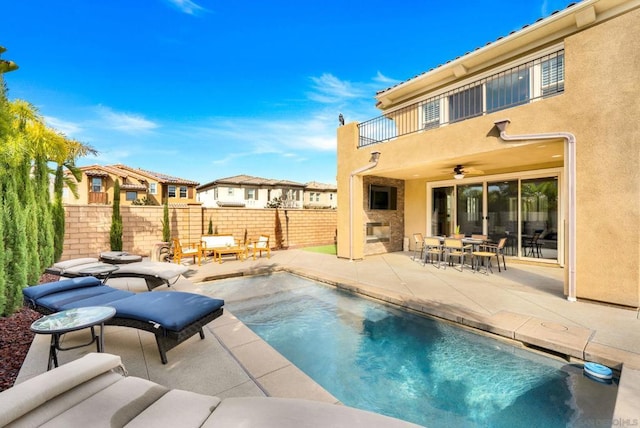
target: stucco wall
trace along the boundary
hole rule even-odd
[[[291,248],[335,243],[337,211],[323,210],[280,210],[270,209],[258,210],[238,208],[211,208],[203,209],[199,204],[186,207],[170,208],[169,214],[172,236],[180,238],[182,242],[198,241],[201,235],[208,233],[209,218],[219,234],[231,234],[238,239],[243,239],[246,230],[247,239],[255,239],[261,234],[269,234],[273,248],[277,245],[279,240],[282,246]],[[112,207],[96,205],[70,205],[65,207],[66,217],[65,241],[62,260],[80,257],[96,257],[100,252],[110,249],[109,232],[111,224]],[[155,243],[162,240],[162,228],[163,206],[124,206],[120,208],[123,221],[123,249],[129,252],[149,256]]]
[[[570,37],[566,41],[566,89],[564,104],[568,130],[575,127],[577,136],[577,262],[576,273],[578,297],[611,302],[634,306],[639,306],[640,268],[640,133],[640,57],[638,49],[640,45],[640,9]]]

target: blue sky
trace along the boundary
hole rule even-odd
[[[99,156],[79,159],[78,165],[121,163],[206,183],[216,179],[241,174],[302,182],[336,183],[336,133],[338,113],[343,113],[347,122],[368,120],[380,114],[375,108],[374,93],[455,58],[567,6],[565,0],[412,1],[350,0],[296,1],[139,0],[135,1],[22,0],[3,2],[0,44],[8,49],[2,58],[15,61],[21,68],[5,75],[10,99],[21,98],[34,104],[52,127],[99,150]]]

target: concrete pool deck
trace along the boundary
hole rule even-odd
[[[636,310],[580,301],[570,302],[562,295],[564,269],[553,266],[530,265],[507,260],[507,271],[487,275],[449,268],[443,269],[413,261],[410,253],[393,253],[368,257],[361,261],[351,261],[301,250],[273,251],[270,259],[238,261],[230,259],[221,264],[208,261],[199,266],[195,265],[173,288],[180,290],[205,293],[204,282],[231,276],[267,273],[283,269],[441,318],[529,344],[555,353],[598,362],[617,369],[624,363],[623,380],[619,389],[616,417],[628,419],[640,418],[636,405],[640,392],[640,321]],[[169,386],[223,397],[264,395],[312,399],[329,402],[338,401],[280,355],[229,313],[207,325],[205,341],[196,336],[168,353],[169,364],[161,365],[152,335],[132,329],[108,326],[105,330],[106,351],[120,355],[129,373]],[[18,378],[18,382],[45,371],[49,337],[37,335]],[[61,364],[91,351],[90,347],[60,353]],[[113,286],[135,289],[141,287],[138,280],[110,280]],[[64,338],[67,345],[84,340],[80,332]]]

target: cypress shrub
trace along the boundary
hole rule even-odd
[[[119,180],[116,179],[114,187],[114,195],[112,217],[112,222],[110,232],[110,246],[112,251],[122,251],[122,231],[123,233],[122,218],[120,212],[120,187]]]

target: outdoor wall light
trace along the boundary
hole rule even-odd
[[[381,153],[377,151],[373,151],[375,152],[371,152],[371,157],[369,162],[371,163],[378,162],[379,158]]]

